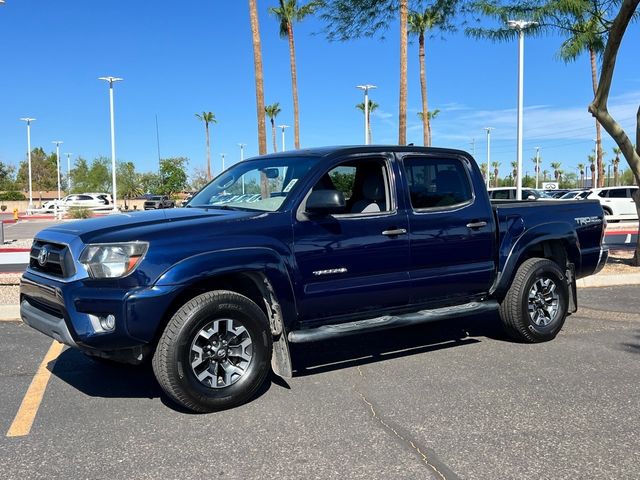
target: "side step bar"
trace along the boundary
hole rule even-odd
[[[406,314],[390,315],[344,323],[328,325],[307,329],[290,331],[288,335],[289,342],[296,343],[301,343],[319,341],[341,336],[387,329],[436,321],[492,311],[498,308],[498,304],[494,299],[482,302],[473,302],[456,306],[439,308],[430,310],[423,310]]]

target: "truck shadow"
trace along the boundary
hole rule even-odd
[[[482,341],[482,337],[500,340],[507,340],[497,315],[492,313],[435,323],[375,332],[315,343],[291,345],[291,351],[294,368],[294,376],[299,377],[373,363],[406,356],[473,344]],[[48,367],[55,376],[88,396],[106,398],[159,398],[168,407],[179,412],[189,414],[193,413],[176,404],[166,396],[157,382],[149,364],[138,366],[104,364],[91,359],[76,349],[68,348],[63,351],[55,362]],[[251,401],[263,395],[273,386],[290,389],[287,381],[271,373],[271,379],[264,384]]]
[[[463,346],[481,342],[481,337],[490,338],[496,340],[511,341],[504,332],[497,312],[443,321],[358,335],[352,335],[337,339],[314,343],[290,345],[295,376],[304,376],[363,365],[423,353],[444,349]]]
[[[48,369],[58,378],[85,394],[92,397],[109,398],[159,398],[164,405],[178,412],[188,414],[195,414],[172,401],[162,390],[156,380],[150,364],[146,364],[138,366],[105,364],[91,359],[76,349],[68,348],[60,354],[55,363],[48,365]],[[266,382],[252,399],[252,401],[266,393],[269,389],[273,382]],[[279,378],[272,374],[274,380]]]

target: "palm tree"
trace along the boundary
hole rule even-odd
[[[551,162],[550,166],[554,171],[554,175],[556,182],[559,182],[560,172],[561,163],[559,162]]]
[[[620,148],[618,147],[614,147],[613,150],[614,154],[616,155],[612,162],[613,167],[614,171],[614,186],[618,186],[619,171],[620,155],[622,152]]]
[[[281,109],[278,102],[270,105],[265,106],[265,114],[269,117],[271,125],[272,131],[273,152],[277,152],[276,133],[275,119],[281,111]]]
[[[592,7],[590,5],[582,12],[573,13],[575,22],[571,26],[571,30],[567,30],[571,36],[562,43],[558,56],[566,63],[576,60],[582,53],[588,52],[590,60],[592,88],[595,97],[598,85],[597,64],[597,55],[604,53],[605,45],[605,32],[609,30],[603,24],[604,15],[588,10]],[[598,187],[604,186],[604,170],[600,123],[595,119],[596,131],[596,153],[598,173]]]
[[[408,20],[408,25],[409,33],[418,36],[419,48],[420,80],[422,104],[422,112],[428,111],[425,53],[425,33],[431,30],[440,21],[440,15],[436,10],[436,6],[430,6],[422,13],[413,11],[409,13]],[[430,117],[421,115],[423,123],[423,138],[424,146],[431,146]]]
[[[481,173],[484,179],[488,178],[487,177],[487,167],[486,163],[481,163],[480,165]]]
[[[400,76],[399,109],[399,145],[406,145],[407,115],[407,54],[408,32],[408,0],[399,0],[400,22]],[[425,106],[424,111],[428,111]]]
[[[370,99],[368,99],[367,126],[368,124],[368,134],[370,142],[372,143],[372,137],[370,117],[371,113],[376,110],[380,105]],[[360,110],[364,113],[365,109],[365,104],[362,102],[358,104],[357,103],[356,108]]]
[[[214,112],[204,112],[204,111],[200,114],[194,114],[198,119],[204,122],[205,126],[206,140],[207,166],[207,180],[211,180],[211,166],[210,143],[210,137],[209,124],[213,124],[217,123]]]
[[[585,183],[584,178],[585,168],[585,164],[581,163],[578,163],[577,166],[579,170],[580,176],[580,184],[581,188],[584,188]]]
[[[433,119],[437,118],[440,112],[439,108],[432,111],[427,111],[427,130],[429,141],[429,146],[433,145],[432,144],[432,134],[431,123]],[[423,121],[423,129],[424,127],[424,121],[425,119],[422,111],[417,113],[418,117]]]
[[[543,175],[543,182],[546,182],[547,180],[548,174],[549,176],[549,172],[548,170],[544,170],[542,171]]]
[[[258,133],[258,141],[259,155],[267,154],[266,135],[264,93],[264,84],[260,34],[256,0],[249,0],[249,8],[254,58],[254,69],[256,96],[257,119]],[[262,199],[269,197],[268,186],[268,180],[263,171],[260,177],[260,186]]]
[[[588,161],[590,165],[591,177],[591,187],[595,189],[596,185],[593,185],[593,181],[595,172],[596,171],[596,167],[595,162],[596,164],[596,159],[595,155],[588,155]]]
[[[500,162],[495,161],[491,163],[491,165],[494,169],[494,187],[498,187],[498,182],[499,178],[498,176],[499,172]]]
[[[315,0],[310,2],[303,6],[299,6],[297,0],[279,0],[279,7],[270,7],[269,12],[276,16],[280,24],[280,28],[279,33],[282,38],[288,38],[289,46],[291,76],[294,117],[294,144],[296,149],[300,149],[299,130],[299,112],[297,82],[297,74],[293,23],[302,21],[307,16],[313,13],[321,6],[322,2]]]
[[[516,181],[517,183],[518,171],[518,166],[517,161],[512,161],[511,164],[512,170],[512,174],[514,181],[514,185]]]

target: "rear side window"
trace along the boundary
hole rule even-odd
[[[449,207],[462,204],[470,201],[472,197],[471,188],[466,170],[463,164],[460,160],[452,158],[413,157],[404,159],[403,164],[409,188],[411,205],[415,209],[438,208]]]
[[[628,193],[628,189],[624,188],[620,188],[622,189],[613,189],[609,191],[609,198],[627,198],[629,197]]]
[[[510,190],[495,190],[490,192],[490,198],[492,199],[507,200],[511,199]]]

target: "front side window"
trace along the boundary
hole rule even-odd
[[[404,169],[408,184],[411,204],[414,209],[441,208],[459,205],[472,200],[472,192],[465,166],[460,160],[453,158],[413,157],[403,159]],[[501,198],[497,195],[502,191],[495,191],[495,198]]]
[[[338,214],[362,214],[391,211],[390,192],[388,185],[388,174],[384,159],[359,159],[345,162],[326,172],[314,186],[311,191],[322,190],[336,190],[342,193],[345,199],[345,209]]]
[[[244,161],[233,166],[214,179],[200,191],[196,193],[186,207],[215,208],[236,210],[275,211],[279,209],[286,199],[306,175],[317,160],[312,157],[275,157]]]

